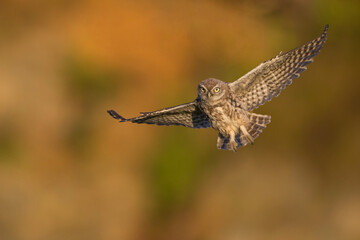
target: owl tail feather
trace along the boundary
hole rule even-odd
[[[246,126],[246,129],[250,136],[251,136],[252,140],[255,140],[260,134],[267,124],[269,124],[271,120],[271,116],[266,115],[262,115],[253,113],[249,113],[249,116],[250,122],[248,126]],[[233,150],[230,143],[230,137],[228,136],[226,137],[219,133],[217,144],[218,149],[227,150]],[[240,134],[236,135],[235,139],[237,143],[237,148],[247,145],[250,142],[246,136],[240,131]]]

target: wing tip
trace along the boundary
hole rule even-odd
[[[329,29],[329,24],[326,24],[325,26],[321,37],[324,38],[326,38],[328,29]]]
[[[324,28],[324,32],[328,32],[327,31],[329,27],[329,24],[326,24]]]
[[[120,122],[124,122],[128,120],[127,119],[118,114],[116,111],[112,110],[107,110],[107,113],[112,117],[115,119],[120,120]]]

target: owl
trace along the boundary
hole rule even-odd
[[[313,40],[288,52],[279,54],[273,58],[262,63],[246,74],[235,81],[230,83],[213,78],[211,78],[201,81],[197,90],[197,98],[191,102],[150,112],[141,112],[140,116],[127,119],[121,116],[113,110],[107,110],[110,115],[121,122],[143,123],[169,126],[172,125],[179,125],[191,128],[207,128],[211,127],[219,132],[217,142],[217,149],[236,151],[240,147],[249,144],[253,144],[255,140],[270,121],[271,117],[267,115],[262,115],[254,113],[252,111],[279,94],[285,87],[291,84],[293,79],[298,78],[300,74],[307,69],[307,65],[313,62],[313,57],[319,53],[325,43],[327,36],[328,25],[326,25],[322,34]]]

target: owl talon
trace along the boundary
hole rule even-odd
[[[247,142],[253,145],[254,144],[254,140],[250,134],[249,134],[244,125],[241,125],[240,128],[241,132],[243,133],[245,138]]]
[[[235,142],[231,142],[230,144],[230,148],[233,152],[237,152],[237,145],[239,145]]]
[[[254,141],[251,136],[245,136],[247,142],[251,144],[252,146],[254,143]]]
[[[248,143],[250,143],[252,146],[254,143],[254,142],[253,138],[249,135],[245,135],[245,137]]]

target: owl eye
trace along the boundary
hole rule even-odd
[[[206,91],[204,87],[200,87],[200,91],[201,93],[205,93],[205,91]]]
[[[221,88],[217,87],[215,89],[214,87],[214,92],[217,93],[221,90],[219,89]]]

